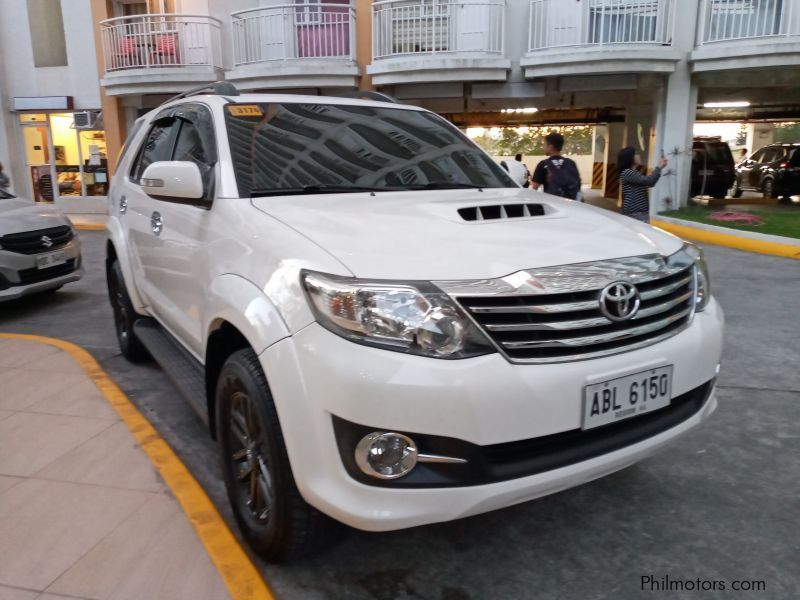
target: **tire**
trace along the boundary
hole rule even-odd
[[[743,193],[740,183],[738,178],[736,178],[731,189],[730,194],[733,198],[741,198]]]
[[[774,186],[774,183],[772,179],[766,179],[763,183],[762,187],[763,195],[764,199],[772,199],[776,198]]]
[[[269,561],[280,562],[295,560],[314,553],[328,545],[335,539],[339,524],[306,503],[299,492],[292,473],[275,406],[264,374],[255,353],[249,348],[234,352],[222,366],[216,388],[217,428],[220,443],[222,468],[227,492],[238,526],[253,550]]]
[[[149,353],[134,332],[133,325],[139,317],[133,307],[125,285],[124,279],[119,261],[115,260],[107,270],[107,281],[109,298],[112,308],[117,339],[122,355],[131,362],[142,362],[150,358]]]

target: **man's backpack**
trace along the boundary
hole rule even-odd
[[[573,200],[577,199],[581,189],[581,184],[580,175],[575,162],[570,159],[562,158],[548,160],[546,192]]]

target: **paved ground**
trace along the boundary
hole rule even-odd
[[[641,577],[719,580],[765,580],[768,589],[761,593],[686,593],[686,598],[796,598],[800,589],[800,432],[800,320],[798,316],[800,262],[712,247],[707,248],[715,292],[726,310],[729,323],[719,392],[720,408],[710,422],[679,444],[636,466],[591,484],[509,509],[456,522],[385,534],[352,533],[332,551],[298,565],[264,567],[267,578],[280,599],[460,600],[541,598],[588,599],[640,597]],[[83,232],[88,276],[53,296],[0,306],[0,331],[33,333],[62,337],[88,348],[172,445],[228,519],[230,514],[219,478],[216,448],[187,404],[182,401],[156,366],[132,366],[118,356],[101,268],[103,233]]]
[[[65,351],[42,343],[0,339],[0,555],[0,600],[25,600],[65,598],[107,600],[221,600],[229,597],[222,580],[182,510],[116,412],[78,364]]]

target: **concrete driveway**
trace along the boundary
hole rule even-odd
[[[569,491],[501,511],[456,522],[385,534],[351,532],[339,545],[322,555],[292,566],[263,566],[266,578],[278,597],[288,599],[458,600],[539,598],[586,599],[640,597],[643,576],[656,583],[679,580],[722,582],[727,588],[711,592],[667,592],[662,597],[794,599],[800,589],[800,374],[799,262],[714,247],[707,247],[715,292],[728,316],[727,342],[719,389],[720,409],[706,425],[659,455],[622,472]],[[82,232],[88,277],[50,296],[0,306],[0,331],[39,334],[64,338],[88,348],[183,459],[226,517],[232,522],[217,465],[216,449],[196,416],[155,365],[133,366],[118,355],[102,269],[104,233]],[[733,581],[764,581],[765,591],[731,592]]]

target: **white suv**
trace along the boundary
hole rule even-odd
[[[205,420],[220,445],[226,484],[238,523],[254,549],[273,560],[296,558],[317,543],[335,520],[363,530],[384,531],[455,519],[525,501],[583,483],[631,465],[703,422],[715,408],[714,385],[722,348],[723,313],[710,294],[708,274],[700,251],[669,234],[611,212],[523,189],[454,126],[431,112],[386,101],[287,95],[240,95],[229,84],[218,84],[208,93],[180,96],[139,119],[123,153],[111,191],[107,264],[109,287],[121,350],[131,360],[154,356]]]

